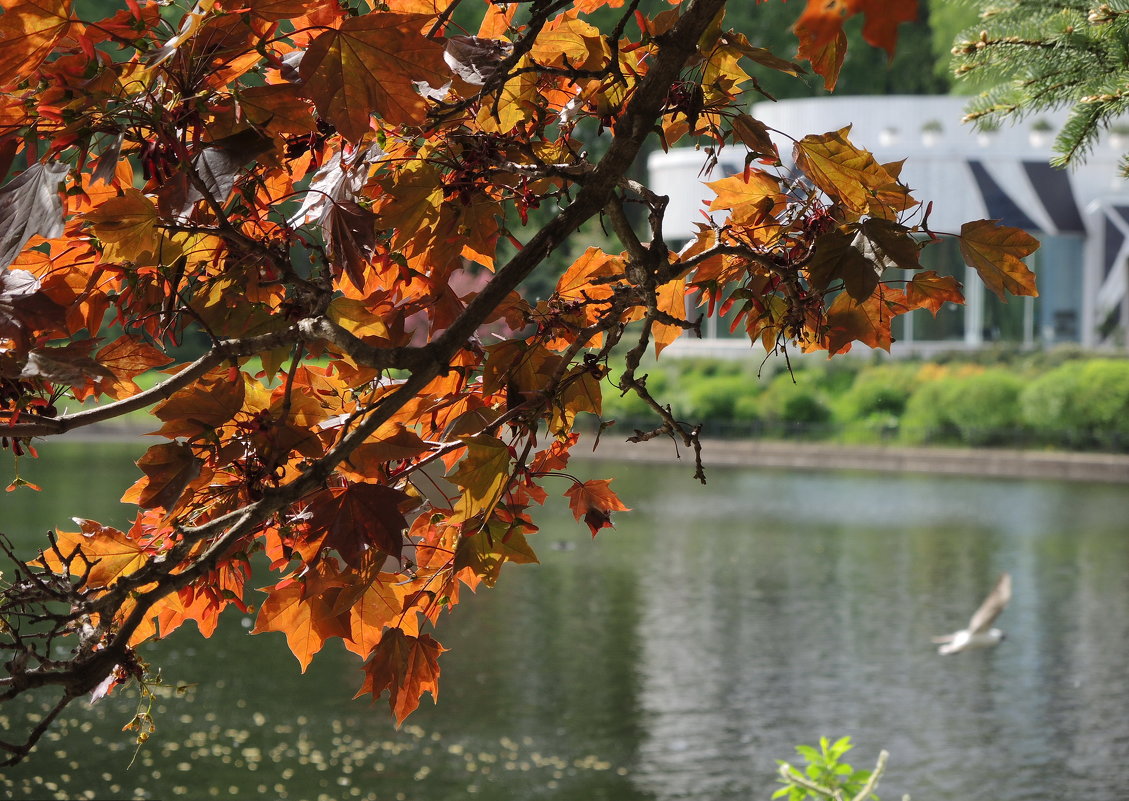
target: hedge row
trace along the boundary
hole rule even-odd
[[[818,363],[805,358],[788,369],[725,361],[682,360],[653,365],[648,371],[648,388],[682,420],[703,424],[705,434],[725,436],[774,436],[814,438],[860,443],[887,442],[1048,447],[1094,450],[1129,451],[1129,360],[1107,357],[1062,357],[1053,353],[994,363],[950,359],[943,362],[910,361],[869,363],[858,360]],[[642,402],[606,393],[603,416],[631,428],[649,419]]]

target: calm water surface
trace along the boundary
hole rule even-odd
[[[360,684],[359,660],[335,646],[320,654],[304,677],[279,634],[246,635],[247,621],[236,612],[211,642],[189,632],[143,650],[170,683],[196,684],[187,697],[162,699],[154,708],[158,731],[139,751],[119,728],[132,716],[138,700],[127,695],[75,710],[29,761],[0,778],[0,795],[16,798],[224,798],[453,800],[466,798],[636,801],[769,799],[776,759],[791,758],[794,744],[851,734],[856,765],[872,762],[881,747],[892,752],[882,797],[958,801],[1129,798],[1129,490],[1115,486],[877,475],[715,469],[706,488],[693,483],[686,466],[647,467],[585,462],[584,474],[618,476],[614,485],[634,511],[594,541],[568,517],[563,498],[541,517],[540,566],[510,568],[496,589],[465,600],[438,636],[445,646],[440,704],[424,706],[397,732],[384,706],[349,700]],[[21,472],[46,490],[5,495],[0,525],[27,546],[74,513],[122,525],[124,509],[115,500],[134,477],[135,445],[53,445],[40,463],[24,462]],[[1014,574],[1014,600],[1000,621],[1009,638],[996,650],[939,658],[928,639],[963,624],[1001,570]],[[0,710],[0,729],[13,729],[36,709],[13,703]],[[71,500],[61,505],[47,491],[66,486]]]

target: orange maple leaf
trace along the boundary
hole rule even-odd
[[[860,303],[847,292],[840,293],[827,311],[827,350],[833,355],[850,351],[852,341],[858,341],[870,347],[889,351],[892,341],[891,325],[894,317],[911,310],[902,291],[879,284],[871,295]]]
[[[583,518],[590,529],[594,538],[603,527],[612,527],[610,512],[629,510],[609,487],[610,480],[597,479],[583,482],[577,482],[564,493],[570,498],[569,506],[576,520]]]
[[[372,651],[369,659],[364,666],[365,679],[355,698],[369,693],[377,700],[386,688],[389,692],[389,704],[398,725],[417,708],[424,692],[429,692],[434,700],[438,698],[439,656],[445,649],[429,635],[410,636],[398,628],[388,628]]]
[[[945,302],[963,304],[965,299],[961,290],[961,284],[957,279],[951,276],[942,276],[932,270],[922,272],[914,276],[906,287],[906,294],[907,304],[913,308],[928,308],[935,317]]]
[[[873,46],[882,48],[892,57],[896,42],[898,25],[903,22],[914,22],[917,18],[917,0],[808,0],[806,8],[793,28],[800,41],[797,57],[809,60],[816,72],[824,77],[825,88],[829,91],[834,88],[842,65],[847,43],[843,28],[845,20],[859,12],[866,16],[862,32],[864,40]]]
[[[4,11],[0,19],[0,86],[14,86],[33,72],[49,55],[57,42],[71,25],[71,0],[3,0],[1,5]]]
[[[348,613],[337,609],[335,602],[342,582],[336,578],[330,562],[324,559],[319,565],[320,574],[311,574],[305,580],[289,579],[264,589],[269,595],[260,607],[252,634],[274,631],[284,633],[290,649],[298,660],[304,673],[315,654],[322,648],[326,639],[336,636],[345,638],[350,635]]]
[[[70,572],[75,575],[85,575],[85,586],[90,588],[110,586],[117,579],[143,566],[152,552],[138,540],[119,530],[90,520],[75,518],[81,529],[76,532],[56,531],[57,549],[66,558],[70,558]],[[63,562],[53,548],[43,553],[43,564],[56,571],[63,569]]]

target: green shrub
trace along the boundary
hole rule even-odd
[[[1091,433],[1098,444],[1120,447],[1129,440],[1129,361],[1106,359],[1095,359],[1084,364],[1079,375],[1080,382],[1079,393],[1075,401],[1080,425]]]
[[[947,392],[950,419],[958,430],[963,441],[971,445],[988,445],[1014,441],[1022,423],[1018,400],[1024,382],[1019,376],[999,369],[994,369],[953,381]]]
[[[1080,419],[1079,403],[1086,391],[1083,376],[1084,362],[1068,362],[1037,377],[1025,386],[1019,397],[1020,414],[1023,422],[1039,435],[1042,440],[1054,444],[1084,444],[1091,438],[1091,433]]]
[[[908,399],[900,421],[899,436],[902,441],[912,444],[919,444],[927,442],[943,442],[958,441],[959,431],[949,413],[948,398],[951,379],[941,378],[923,383],[914,390]]]
[[[826,424],[831,418],[831,412],[820,386],[824,377],[819,370],[800,370],[792,374],[782,373],[774,377],[759,398],[758,409],[761,418],[769,422],[793,425],[807,425]]]
[[[868,368],[859,373],[851,386],[842,396],[837,406],[837,418],[844,422],[861,421],[874,416],[899,418],[904,411],[915,383],[916,366],[883,365]]]
[[[700,421],[723,421],[738,420],[737,409],[739,401],[752,398],[758,393],[758,383],[748,375],[737,375],[719,375],[708,378],[702,378],[686,386],[685,393],[688,407],[685,414],[692,419]],[[746,403],[742,408],[744,414],[748,414],[751,406],[755,415],[755,404]]]

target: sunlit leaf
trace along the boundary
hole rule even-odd
[[[1003,225],[993,220],[980,220],[962,225],[959,241],[961,253],[966,263],[976,269],[984,283],[1002,300],[1006,300],[1006,293],[1021,296],[1038,296],[1035,284],[1035,276],[1022,260],[1039,248],[1039,241],[1020,229]]]
[[[389,693],[389,704],[398,725],[418,707],[420,699],[425,692],[431,693],[433,699],[438,699],[439,656],[445,649],[429,635],[411,636],[396,628],[388,628],[384,633],[364,667],[365,679],[356,697],[369,694],[376,700],[387,689]]]

